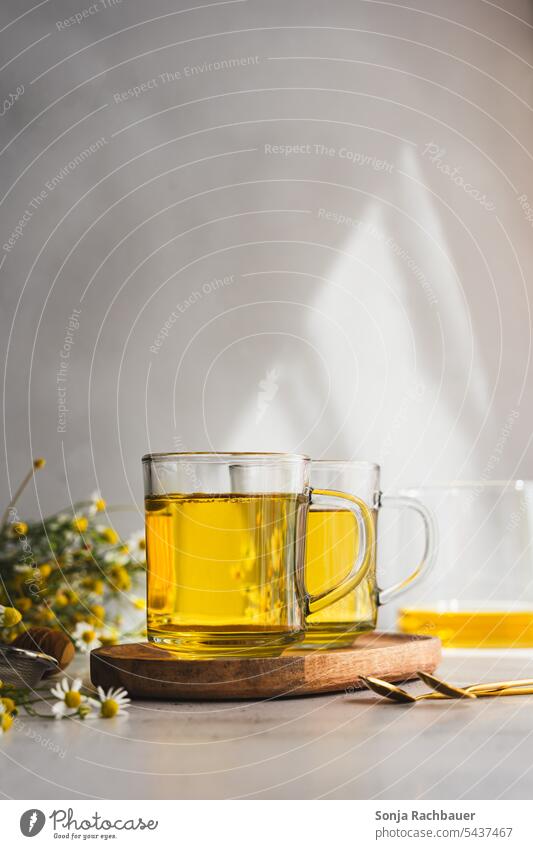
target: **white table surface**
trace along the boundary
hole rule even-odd
[[[493,798],[524,799],[533,797],[533,696],[462,702],[424,702],[405,707],[384,703],[367,692],[260,702],[135,702],[127,718],[93,721],[49,721],[22,717],[0,741],[0,790],[5,798],[25,799],[128,798],[233,798],[468,799]],[[438,673],[457,683],[533,676],[533,652],[520,651],[504,653],[447,653]]]

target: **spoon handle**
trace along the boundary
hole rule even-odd
[[[479,692],[476,691],[477,698],[492,697],[507,696],[524,695],[533,694],[533,687],[510,687],[490,691],[486,690]]]
[[[464,688],[469,692],[481,693],[487,691],[495,691],[510,688],[533,686],[533,679],[523,679],[519,680],[512,680],[489,683],[484,683],[474,684]]]

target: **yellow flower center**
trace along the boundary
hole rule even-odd
[[[84,642],[88,644],[92,642],[95,638],[95,634],[94,630],[86,630],[88,631],[84,631],[81,637]]]
[[[13,722],[13,717],[6,713],[3,713],[0,718],[0,723],[1,727],[4,732],[8,730],[11,726]]]
[[[118,703],[113,699],[106,699],[101,706],[101,716],[105,718],[112,718],[118,713],[119,707]]]
[[[13,607],[5,607],[3,613],[3,625],[8,628],[12,627],[20,622],[22,618],[21,613]]]
[[[107,527],[102,530],[102,536],[108,543],[112,544],[116,544],[118,541],[118,534],[111,528]]]
[[[13,699],[7,697],[3,697],[0,701],[4,706],[6,713],[12,714],[16,709],[16,705]]]
[[[98,512],[105,510],[106,505],[106,501],[102,498],[98,498],[95,503],[95,507]]]
[[[79,692],[71,690],[66,692],[64,699],[66,705],[70,708],[76,708],[80,705],[81,701],[81,696]]]

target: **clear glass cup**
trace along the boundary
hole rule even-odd
[[[382,508],[409,510],[416,514],[424,534],[424,547],[422,557],[408,576],[386,588],[379,587],[376,570],[376,546],[372,551],[370,567],[365,577],[353,590],[331,605],[307,615],[307,629],[304,646],[308,648],[340,648],[349,646],[359,634],[375,629],[377,622],[378,607],[391,601],[413,586],[418,579],[428,572],[434,563],[436,548],[436,527],[431,511],[411,495],[392,497],[383,496],[380,490],[380,467],[374,463],[351,461],[313,461],[311,468],[311,485],[322,490],[338,490],[355,495],[371,506],[376,541],[378,514]],[[312,505],[308,523],[305,569],[306,584],[310,592],[319,593],[323,587],[343,580],[347,563],[352,560],[359,547],[358,530],[351,515],[343,506],[324,505]]]
[[[492,648],[533,647],[533,482],[520,480],[502,481],[456,482],[407,490],[405,494],[414,496],[434,512],[438,520],[440,540],[437,564],[429,579],[413,593],[408,605],[399,611],[398,625],[404,633],[419,633],[439,636],[445,646],[464,648]],[[410,528],[404,527],[399,545],[407,551],[411,545]]]
[[[216,657],[224,655],[274,656],[303,638],[307,613],[320,610],[344,595],[363,580],[372,560],[374,526],[369,508],[360,499],[340,493],[311,492],[309,485],[309,458],[302,455],[268,454],[201,453],[150,454],[143,458],[145,497],[147,554],[147,619],[149,640],[194,657]],[[303,572],[305,540],[309,506],[345,510],[352,518],[361,542],[340,578],[317,591],[307,592]]]

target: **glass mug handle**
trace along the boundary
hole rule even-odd
[[[423,554],[421,559],[415,568],[406,578],[387,588],[378,590],[378,605],[386,604],[406,591],[417,581],[431,570],[436,559],[437,547],[437,528],[433,513],[423,504],[415,498],[408,496],[383,496],[380,492],[378,506],[387,508],[400,509],[406,508],[414,511],[421,517],[425,535],[425,542]]]
[[[359,543],[356,557],[349,574],[331,589],[313,595],[306,590],[306,615],[317,612],[341,599],[359,585],[366,575],[372,562],[375,543],[375,530],[371,512],[367,505],[360,499],[354,496],[339,492],[311,489],[310,508],[314,506],[324,506],[351,512],[357,522]]]

